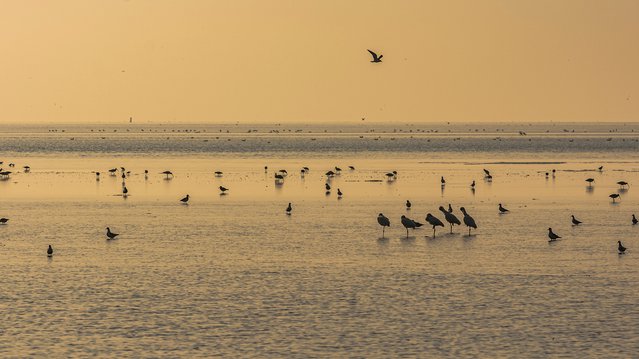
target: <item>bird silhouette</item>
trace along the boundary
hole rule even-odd
[[[8,218],[0,218],[0,224],[6,224],[9,220]]]
[[[373,58],[372,63],[380,63],[382,62],[381,58],[382,60],[383,55],[378,55],[374,52],[368,49],[367,51],[370,53]]]
[[[436,234],[436,227],[439,226],[444,227],[444,225],[442,222],[442,221],[435,217],[430,213],[428,213],[425,219],[431,226],[432,224],[433,232],[433,238],[435,238]]]
[[[620,187],[621,188],[627,188],[625,187],[629,186],[628,182],[624,181],[618,181],[617,183]]]
[[[448,211],[449,213],[453,213],[453,209],[451,204],[449,202],[448,207]]]
[[[443,186],[447,183],[446,182],[443,176],[442,176],[440,181],[442,186]]]
[[[588,178],[584,181],[588,182],[588,186],[591,187],[593,182],[596,180],[593,178]]]
[[[48,257],[52,257],[53,253],[53,249],[51,245],[48,245],[47,254]]]
[[[183,198],[179,200],[184,204],[187,204],[190,198],[189,194],[188,194]]]
[[[341,198],[343,194],[339,188],[338,187],[337,192],[338,198]]]
[[[499,210],[501,214],[509,212],[509,210],[503,207],[501,203],[499,205]]]
[[[126,186],[124,186],[122,190],[123,197],[127,197],[128,195],[128,190]]]
[[[614,194],[610,194],[609,196],[612,200],[614,204],[615,203],[615,199],[619,198],[620,195],[617,193],[612,193]]]
[[[635,216],[635,214],[632,214],[632,224],[635,225],[638,223],[639,223],[639,221]]]
[[[288,203],[288,205],[286,209],[286,213],[287,215],[291,215],[292,207],[291,203]]]
[[[626,246],[625,248],[619,240],[618,242],[618,248],[619,254],[624,254],[626,250]]]
[[[390,227],[390,220],[381,213],[380,212],[377,218],[378,223],[382,226],[383,229],[382,238],[384,238],[384,231],[386,226]]]
[[[548,232],[549,242],[552,242],[557,240],[558,239],[563,238],[559,236],[552,231],[552,228],[548,228]]]
[[[110,228],[108,227],[106,228],[107,232],[106,234],[109,240],[115,239],[115,238],[120,234],[111,232]]]
[[[222,192],[219,194],[225,195],[228,190],[229,189],[222,186],[219,186],[219,190]]]
[[[402,225],[406,228],[406,238],[408,238],[408,230],[409,228],[414,229],[417,227],[415,222],[404,215],[401,216],[401,221]]]
[[[410,210],[410,209],[412,206],[411,202],[408,200],[406,200],[406,209],[409,210]]]
[[[571,220],[573,225],[577,226],[578,225],[582,223],[582,221],[580,221],[577,219],[576,219],[574,215],[571,215],[572,220]]]
[[[468,227],[469,231],[469,234],[468,234],[470,237],[471,229],[476,229],[477,227],[475,220],[467,213],[464,207],[460,207],[460,210],[463,214],[464,215],[463,220],[464,224]]]
[[[453,231],[453,225],[461,225],[461,223],[459,219],[453,214],[449,211],[448,211],[442,206],[440,206],[439,209],[444,215],[445,216],[445,220],[450,224],[450,233],[454,232]]]

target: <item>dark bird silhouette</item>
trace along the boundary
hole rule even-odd
[[[446,182],[443,176],[442,176],[440,181],[442,186],[443,186],[447,183]]]
[[[449,213],[453,213],[453,209],[451,204],[449,202],[448,207],[448,211]]]
[[[190,198],[189,194],[188,194],[183,198],[179,200],[184,204],[187,204]]]
[[[486,177],[491,176],[490,171],[486,169],[483,169],[484,172]]]
[[[593,182],[596,180],[593,178],[588,178],[584,181],[588,182],[588,186],[591,187]]]
[[[117,171],[117,168],[111,168],[113,169],[109,169],[108,171],[110,174],[111,175],[115,176],[115,172]]]
[[[619,198],[620,195],[616,193],[612,193],[614,194],[610,194],[609,196],[612,200],[614,204],[615,203],[615,199]]]
[[[618,242],[618,248],[619,254],[624,254],[626,250],[626,246],[625,248],[619,240]]]
[[[215,171],[214,173],[215,177],[221,177],[223,176],[223,172],[219,171]]]
[[[348,166],[350,170],[355,170],[355,167],[353,166]]]
[[[428,213],[425,219],[432,227],[433,229],[433,238],[435,238],[436,234],[436,227],[439,226],[444,227],[444,225],[442,222],[442,221],[435,217],[430,213]]]
[[[109,240],[114,239],[120,234],[111,232],[110,228],[108,227],[106,228],[107,232],[106,234]]]
[[[501,203],[499,205],[499,209],[500,213],[503,213],[501,214],[509,212],[509,210],[503,207]]]
[[[390,220],[381,213],[380,212],[377,218],[378,223],[382,226],[383,229],[382,238],[384,237],[384,231],[386,226],[390,227]]]
[[[473,190],[474,189],[476,185],[476,184],[475,180],[473,180],[470,186]]]
[[[0,218],[0,224],[6,224],[9,220],[8,218]]]
[[[339,188],[338,187],[337,192],[338,198],[341,198],[343,194]]]
[[[331,187],[328,183],[325,183],[325,188],[327,196],[329,193],[330,195]]]
[[[572,220],[572,224],[576,226],[582,223],[582,221],[577,220],[574,215],[571,215]]]
[[[448,211],[442,206],[440,206],[439,209],[444,215],[445,216],[445,220],[450,224],[450,233],[454,232],[453,231],[453,225],[461,225],[461,223],[459,219],[453,214],[449,211]]]
[[[414,229],[416,228],[416,224],[415,222],[404,215],[401,216],[401,221],[402,225],[406,228],[406,236],[408,239],[408,230],[409,228]]]
[[[625,181],[618,181],[617,184],[621,187],[619,188],[624,188],[628,186],[629,184]]]
[[[632,214],[632,224],[635,225],[638,223],[639,223],[639,221],[635,216],[635,214]]]
[[[460,210],[463,214],[464,215],[463,220],[464,224],[468,227],[469,230],[469,234],[468,234],[470,237],[471,229],[477,229],[477,226],[475,221],[466,211],[464,207],[460,207]]]
[[[406,200],[406,209],[408,210],[410,209],[412,205],[410,201],[408,200]]]
[[[599,168],[598,166],[598,171],[601,172],[603,171],[603,167],[605,166],[600,166]]]
[[[124,186],[122,190],[123,197],[127,197],[128,195],[128,190],[126,186]]]
[[[383,55],[378,55],[374,52],[370,50],[367,50],[371,55],[373,58],[372,63],[380,63],[382,62],[381,58],[382,60]]]
[[[53,249],[51,245],[48,245],[47,254],[48,257],[52,257],[53,253]]]
[[[559,236],[552,231],[552,228],[548,228],[548,232],[549,242],[552,242],[557,240],[558,239],[563,238]]]
[[[219,190],[222,192],[219,194],[226,194],[226,190],[227,192],[228,190],[229,189],[222,186],[219,186]]]
[[[166,179],[169,179],[169,177],[173,177],[173,173],[172,172],[167,170],[168,171],[163,171],[162,174],[166,175]]]
[[[288,203],[288,205],[286,209],[286,213],[287,215],[291,215],[292,210],[292,206],[291,203]]]

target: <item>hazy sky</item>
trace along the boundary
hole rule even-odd
[[[286,1],[264,0],[192,0],[68,1],[0,0],[0,122],[126,122],[131,115],[136,122],[354,122],[365,116],[368,121],[639,121],[639,0],[584,1],[562,0],[444,0],[438,1],[356,0]],[[367,47],[385,55],[382,64],[371,64]]]

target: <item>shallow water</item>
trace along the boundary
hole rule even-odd
[[[507,357],[630,357],[639,351],[639,309],[639,245],[635,243],[639,229],[629,221],[639,199],[633,185],[639,182],[639,155],[634,151],[596,149],[561,153],[521,151],[442,151],[434,158],[428,153],[394,151],[375,157],[368,151],[340,151],[339,156],[295,152],[227,153],[143,151],[149,139],[139,134],[134,141],[140,149],[116,152],[32,151],[1,148],[0,161],[17,163],[10,180],[0,181],[1,215],[11,220],[0,228],[0,305],[4,314],[0,335],[1,356],[122,356],[149,357],[272,356],[276,357],[341,356],[372,357],[404,356]],[[427,212],[444,219],[436,207],[452,203],[457,215],[464,205],[480,226],[469,238],[465,228],[439,229],[434,239],[430,227],[411,231],[408,238],[398,219],[403,214],[422,222]],[[121,178],[108,176],[106,169],[122,166],[133,172],[126,182],[130,197],[121,197]],[[330,181],[334,191],[326,196],[324,172],[337,165],[345,170]],[[383,239],[375,217],[381,211],[393,222]],[[631,183],[616,205],[607,196],[618,192],[617,180]],[[273,171],[283,168],[290,172],[282,187],[273,183]],[[564,239],[548,244],[546,235],[549,226]],[[105,241],[106,226],[121,234],[118,240]],[[36,147],[55,148],[55,139],[36,140]],[[397,181],[386,183],[384,174],[395,169],[399,173]],[[617,239],[629,248],[626,255],[617,255]],[[482,168],[490,168],[495,180],[484,181]],[[585,223],[578,227],[570,226],[570,213]],[[160,173],[169,168],[176,176],[166,181]],[[498,202],[511,210],[510,214],[498,215]],[[187,192],[193,197],[188,206],[178,202]],[[52,259],[45,257],[48,243],[56,249]],[[312,169],[302,180],[298,172],[303,165]],[[229,187],[229,195],[219,196],[218,185]],[[597,180],[590,190],[583,181],[590,176]],[[302,140],[293,135],[288,146],[295,148]],[[293,202],[293,215],[284,214],[287,202]],[[403,206],[407,198],[414,204],[409,212]],[[343,199],[336,199],[336,187],[344,191]],[[474,192],[468,187],[473,178],[478,182]],[[27,174],[20,168],[27,163],[33,169]],[[442,189],[439,176],[445,176],[448,184]],[[220,179],[212,175],[217,169],[225,173]],[[100,182],[91,172],[102,171]],[[556,177],[544,175],[555,167]]]

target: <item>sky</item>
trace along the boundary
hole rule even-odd
[[[438,0],[287,0],[120,0],[0,0],[0,123],[125,123],[131,117],[138,123],[351,123],[365,119],[372,122],[599,121],[639,121],[639,0]],[[382,63],[372,64],[367,48],[384,55]]]

